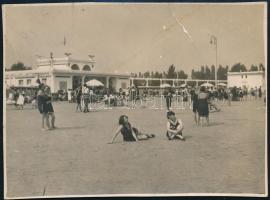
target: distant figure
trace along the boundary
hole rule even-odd
[[[194,115],[194,120],[197,126],[198,124],[198,95],[199,91],[197,90],[192,90],[191,94],[192,104],[193,111]]]
[[[169,91],[164,93],[164,95],[166,99],[166,106],[168,112],[171,108],[172,98],[172,93],[169,89]]]
[[[56,128],[55,125],[55,116],[53,107],[52,102],[52,98],[50,90],[50,87],[49,86],[45,86],[44,91],[44,95],[46,104],[47,114],[48,112],[48,117],[51,118],[51,123],[50,125],[51,129],[55,129]]]
[[[260,99],[262,97],[262,93],[261,86],[260,86],[258,91],[258,95]]]
[[[72,97],[71,93],[72,91],[70,89],[67,91],[68,95],[68,102],[71,103],[72,101]]]
[[[132,85],[129,92],[131,103],[131,109],[135,109],[136,105],[136,99],[137,93],[136,88],[133,84],[133,87]]]
[[[258,89],[259,88],[255,87],[255,99],[257,99],[258,95]]]
[[[35,109],[37,108],[37,96],[35,93],[31,102],[32,108]]]
[[[116,131],[114,136],[109,144],[112,144],[116,138],[119,133],[121,132],[122,136],[123,136],[123,140],[127,142],[133,142],[142,140],[146,140],[150,138],[154,138],[156,136],[153,134],[148,134],[142,133],[137,129],[131,126],[131,125],[128,120],[128,116],[124,115],[121,115],[119,119],[119,126]]]
[[[42,116],[41,130],[44,131],[50,130],[49,118],[47,109],[46,102],[43,89],[44,89],[44,87],[42,83],[39,87],[38,96],[37,94],[37,99],[38,109],[40,113]],[[44,122],[45,120],[46,122],[47,129],[46,127],[45,129]]]
[[[24,99],[24,95],[25,94],[21,93],[19,95],[16,103],[17,107],[21,108],[22,110],[24,106],[25,97]]]
[[[89,90],[86,84],[85,83],[82,89],[82,92],[84,104],[84,113],[89,112],[89,110],[88,106],[90,97]]]
[[[17,109],[17,101],[19,97],[19,92],[16,90],[15,89],[14,96],[14,100],[15,104],[14,104]]]
[[[206,118],[207,125],[209,125],[209,114],[208,97],[208,93],[207,93],[205,88],[203,85],[200,89],[200,93],[198,95],[198,110],[199,118],[198,123],[200,124],[202,117]],[[203,123],[202,124],[203,126]]]
[[[81,105],[82,95],[82,86],[80,86],[76,91],[75,95],[76,93],[76,104],[77,102],[76,112],[77,112],[79,108],[82,113]]]

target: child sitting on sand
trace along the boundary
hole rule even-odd
[[[138,131],[139,130],[135,128],[131,126],[131,125],[128,121],[128,116],[124,115],[121,115],[119,119],[119,126],[116,131],[114,136],[113,137],[111,142],[109,143],[112,144],[119,133],[121,132],[124,141],[132,142],[142,140],[147,140],[147,139],[155,137],[155,135],[153,134],[145,134]]]
[[[169,140],[178,139],[185,141],[185,139],[182,135],[182,132],[184,127],[182,121],[180,119],[176,119],[175,114],[173,111],[168,111],[167,114],[168,121],[167,124],[167,131],[166,135]]]

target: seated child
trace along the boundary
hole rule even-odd
[[[112,144],[119,133],[121,132],[124,141],[128,141],[130,142],[142,140],[147,140],[147,139],[155,137],[155,135],[153,134],[145,134],[138,131],[139,130],[135,128],[131,126],[131,125],[128,121],[128,116],[124,115],[121,115],[119,119],[119,126],[116,131],[114,136],[113,137],[111,142],[109,143]]]
[[[168,121],[167,124],[167,131],[166,135],[169,140],[178,139],[185,141],[185,139],[182,135],[182,132],[184,127],[182,121],[180,119],[176,119],[175,114],[173,111],[168,111],[167,114]]]

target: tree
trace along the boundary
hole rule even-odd
[[[259,65],[259,70],[261,71],[265,71],[265,68],[263,64],[261,62]]]
[[[194,69],[192,69],[191,74],[191,78],[194,79],[195,79],[195,73]]]
[[[248,71],[258,71],[258,67],[257,66],[252,64],[250,70]]]
[[[217,71],[217,79],[220,80],[226,80],[227,78],[227,74],[229,66],[228,68],[228,66],[224,67],[221,65],[219,65],[219,67]]]
[[[177,71],[178,77],[180,79],[185,79],[189,76],[182,70],[181,69],[178,73]]]
[[[211,79],[214,80],[215,78],[215,66],[213,64],[211,67]]]
[[[175,71],[175,67],[172,63],[172,65],[170,65],[167,73],[167,78],[176,78],[177,75]]]
[[[240,72],[241,71],[246,72],[247,70],[245,65],[240,63],[237,63],[232,66],[230,71],[233,72]]]
[[[211,72],[208,66],[205,66],[205,71],[204,78],[209,80],[212,79],[211,74]]]
[[[160,78],[167,78],[167,76],[166,72],[163,71],[162,73],[162,77]]]
[[[144,73],[144,78],[149,78],[150,76],[150,72],[148,71]]]
[[[201,66],[201,69],[199,77],[200,75],[200,79],[205,79],[205,70],[204,66]]]
[[[12,65],[10,70],[13,71],[26,70],[30,70],[33,68],[25,66],[24,63],[20,62],[19,62],[17,63],[16,63]]]

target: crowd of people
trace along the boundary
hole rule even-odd
[[[261,87],[250,88],[249,91],[247,88],[205,87],[204,86],[198,87],[168,88],[164,88],[161,90],[153,90],[150,92],[146,90],[139,90],[136,86],[132,86],[126,90],[121,89],[117,92],[112,92],[107,90],[88,87],[85,83],[74,90],[69,90],[67,94],[69,102],[76,102],[76,112],[80,111],[85,113],[89,112],[93,104],[103,103],[106,106],[103,108],[110,108],[114,106],[125,106],[131,109],[135,109],[139,103],[139,105],[146,105],[145,103],[151,99],[159,99],[161,107],[164,102],[165,102],[167,110],[167,119],[168,119],[166,136],[170,140],[176,139],[185,140],[182,133],[184,127],[181,119],[176,119],[172,104],[178,105],[179,102],[189,107],[194,112],[194,120],[196,125],[209,125],[209,111],[220,111],[217,105],[217,101],[231,105],[231,101],[242,101],[262,98],[263,94]],[[26,99],[26,95],[24,91],[11,89],[8,96],[8,101],[13,103],[17,109],[23,109],[25,103],[32,103],[32,108],[38,108],[41,115],[41,130],[50,130],[55,129],[55,116],[52,103],[53,97],[49,86],[44,84],[37,80],[39,85],[37,90],[31,96],[27,95],[27,102]],[[112,144],[117,136],[120,132],[123,136],[124,141],[135,141],[147,139],[155,137],[155,135],[142,133],[128,122],[128,116],[124,115],[119,118],[119,126],[111,142]]]
[[[60,92],[51,95],[53,101],[61,99],[67,99],[70,103],[77,102],[76,111],[89,112],[92,107],[103,102],[104,106],[101,108],[124,107],[132,109],[139,107],[153,107],[158,108],[158,104],[162,107],[164,101],[168,110],[171,107],[173,102],[176,106],[188,107],[192,110],[195,91],[198,91],[198,87],[168,88],[150,90],[143,89],[139,89],[135,86],[132,86],[126,90],[120,88],[117,92],[107,89],[91,88],[84,84],[74,90],[69,90],[66,92]],[[235,87],[231,88],[219,87],[218,88],[210,87],[206,89],[210,104],[210,110],[219,110],[216,106],[215,102],[220,102],[230,105],[231,101],[241,101],[262,98],[263,94],[261,87],[257,87],[248,89],[244,87],[240,88]],[[20,89],[9,89],[7,103],[10,104],[14,104],[16,108],[23,109],[25,104],[30,103],[32,104],[32,108],[37,108],[37,89],[30,93]]]

